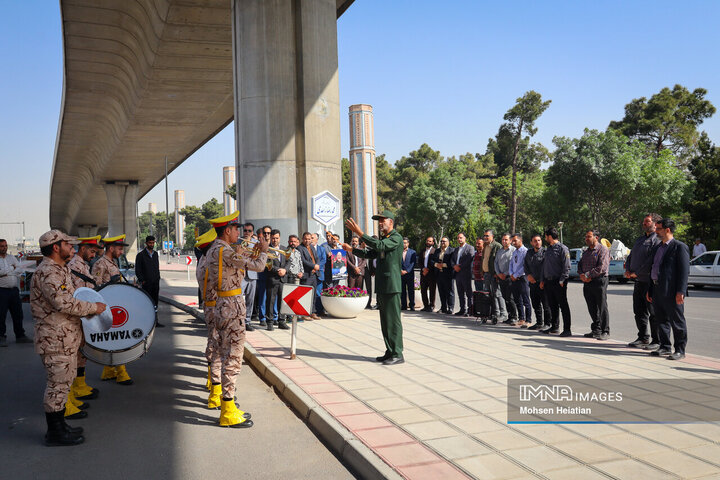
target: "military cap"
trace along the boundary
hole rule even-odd
[[[85,245],[97,247],[101,247],[100,243],[101,239],[101,235],[96,235],[98,236],[90,237],[78,237],[79,243],[80,246]]]
[[[236,211],[228,215],[209,220],[209,222],[214,228],[218,228],[223,227],[229,225],[239,225],[239,211]]]
[[[130,245],[126,243],[122,240],[125,240],[126,236],[125,234],[124,234],[113,237],[106,237],[102,239],[102,241],[105,247],[113,245],[128,246]]]
[[[372,220],[380,220],[386,218],[388,218],[394,221],[396,219],[395,218],[394,214],[390,211],[386,209],[381,213],[383,214],[377,214],[372,216]]]
[[[212,228],[206,232],[196,238],[195,248],[203,248],[213,242],[217,237],[216,229]]]
[[[80,242],[76,237],[70,236],[64,233],[59,230],[54,229],[47,232],[40,236],[39,240],[39,244],[41,248],[54,244],[61,241],[65,241],[71,244],[76,245]]]

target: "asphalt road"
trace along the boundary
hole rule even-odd
[[[713,357],[720,357],[720,349],[717,344],[720,339],[720,289],[713,287],[706,287],[700,290],[691,287],[685,306],[685,315],[688,327],[688,339],[687,352],[695,354]],[[611,281],[608,287],[608,305],[610,316],[610,339],[631,342],[637,338],[637,332],[632,307],[632,295],[634,283],[622,284]],[[583,334],[590,331],[590,319],[582,291],[582,283],[578,281],[571,281],[568,287],[568,296],[572,318],[572,329],[574,334]]]
[[[89,418],[71,421],[72,425],[84,427],[86,440],[81,446],[49,448],[41,444],[46,429],[42,401],[45,379],[41,363],[31,344],[15,344],[9,317],[9,347],[0,349],[0,450],[2,457],[0,478],[27,479],[65,478],[82,479],[209,479],[213,478],[270,479],[286,478],[311,479],[323,478],[344,479],[355,478],[308,428],[247,365],[243,367],[238,383],[238,401],[242,409],[252,412],[255,426],[249,429],[230,429],[217,426],[219,411],[206,409],[207,393],[205,387],[206,365],[204,357],[205,327],[184,313],[161,303],[161,319],[168,327],[157,330],[152,348],[146,356],[127,365],[136,384],[127,387],[99,380],[101,366],[88,362],[88,383],[101,390],[99,398],[90,401]],[[32,337],[32,323],[27,307],[25,328]]]

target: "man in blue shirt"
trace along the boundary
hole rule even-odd
[[[511,290],[518,312],[518,321],[512,324],[510,324],[526,328],[532,323],[532,312],[530,300],[529,287],[524,268],[524,261],[527,253],[527,249],[523,244],[522,234],[516,233],[511,237],[511,242],[515,249],[512,255],[509,267],[510,278],[511,282]]]

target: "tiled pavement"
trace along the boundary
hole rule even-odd
[[[377,311],[366,311],[354,319],[327,319],[299,324],[297,360],[289,360],[290,334],[282,330],[248,332],[247,341],[267,369],[296,385],[400,475],[408,479],[453,478],[502,479],[529,478],[570,479],[619,478],[720,478],[720,424],[652,424],[508,425],[506,411],[507,379],[512,378],[719,378],[720,360],[690,356],[685,361],[671,362],[625,347],[621,342],[599,342],[593,339],[552,337],[510,327],[478,325],[474,320],[415,312],[403,314],[406,364],[387,367],[373,361],[383,350]],[[707,400],[706,407],[720,409],[720,398]],[[637,401],[635,408],[645,407]]]

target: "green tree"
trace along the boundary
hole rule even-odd
[[[551,100],[543,102],[540,94],[532,90],[527,92],[524,96],[517,99],[515,104],[503,117],[506,122],[500,129],[506,128],[514,140],[512,158],[511,164],[512,172],[510,204],[510,230],[514,232],[516,228],[517,210],[517,184],[518,158],[520,151],[520,145],[523,138],[523,132],[529,136],[525,139],[529,144],[529,137],[534,136],[537,131],[535,126],[535,122],[550,105]]]
[[[404,210],[400,207],[403,204],[409,190],[413,186],[422,178],[427,178],[429,172],[435,168],[443,159],[439,151],[436,151],[424,143],[416,150],[403,157],[395,163],[393,171],[390,197],[395,208],[399,223],[403,221]]]
[[[708,90],[701,88],[697,88],[692,92],[677,83],[671,91],[667,86],[649,99],[643,97],[633,100],[625,106],[625,117],[619,121],[612,121],[608,128],[616,130],[629,137],[637,139],[643,142],[657,154],[665,149],[669,149],[677,156],[683,158],[692,155],[695,151],[699,139],[698,126],[715,113],[716,109],[710,101],[705,99]]]
[[[234,183],[228,187],[224,193],[232,197],[232,198],[236,198],[236,184]]]
[[[154,214],[150,211],[146,211],[138,217],[138,222],[140,234],[140,241],[143,242],[146,236],[151,235],[155,236],[158,243],[158,250],[162,247],[163,241],[167,240],[166,228],[167,218],[165,212],[161,212]],[[175,239],[175,222],[174,215],[170,214],[170,238]]]
[[[394,169],[385,158],[386,154],[382,154],[376,157],[376,174],[377,184],[378,206],[378,211],[383,211],[386,209],[397,211],[397,206],[394,194]]]
[[[712,144],[704,131],[698,143],[698,154],[692,160],[689,168],[696,181],[692,197],[688,203],[688,210],[692,219],[692,226],[691,231],[694,236],[702,237],[710,249],[720,248],[720,148]]]
[[[219,217],[223,215],[223,206],[216,198],[212,198],[199,207],[189,205],[179,212],[185,217],[185,223],[188,227],[192,224],[193,228],[197,227],[199,231],[199,235],[207,231],[211,228],[210,219]]]
[[[564,220],[565,237],[571,244],[580,242],[582,233],[589,228],[598,228],[607,239],[618,238],[628,244],[637,229],[638,218],[648,211],[654,211],[669,216],[681,213],[682,201],[688,190],[688,181],[686,175],[675,167],[675,158],[667,149],[657,156],[648,151],[643,143],[631,140],[615,131],[600,132],[586,129],[583,136],[577,139],[556,136],[553,141],[557,147],[554,153],[554,161],[546,173],[547,187],[543,202],[551,208],[545,217],[553,219],[548,223]]]
[[[472,178],[467,178],[467,168],[459,162],[451,167],[447,162],[443,162],[425,176],[420,177],[417,182],[408,189],[405,207],[405,222],[400,225],[402,232],[416,242],[420,237],[433,233],[438,237],[446,233],[458,231],[467,227],[479,215],[481,205],[484,200],[484,193],[478,190],[476,183]]]

